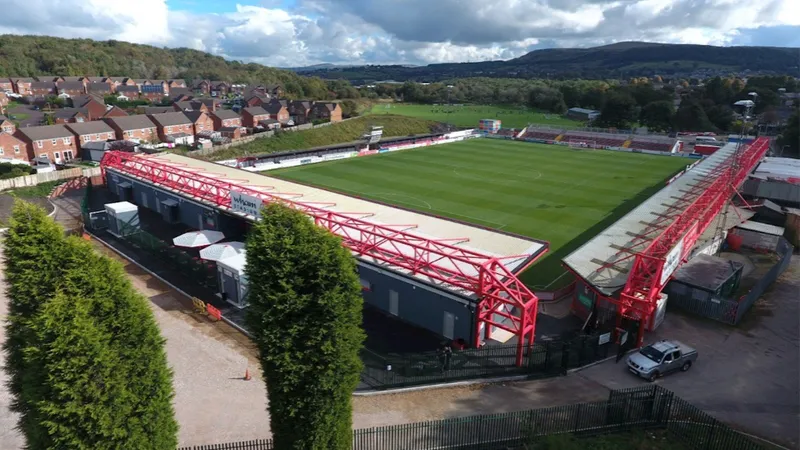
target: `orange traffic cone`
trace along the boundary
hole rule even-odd
[[[249,373],[249,368],[247,368],[245,372],[244,379],[246,381],[252,380],[251,379],[251,375]]]

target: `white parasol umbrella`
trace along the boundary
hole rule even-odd
[[[211,230],[202,230],[200,231],[188,232],[173,239],[174,245],[181,247],[187,247],[191,248],[204,247],[213,244],[226,238],[222,232]]]
[[[200,257],[205,260],[218,261],[244,253],[245,249],[245,244],[241,242],[226,242],[212,245],[200,251]]]

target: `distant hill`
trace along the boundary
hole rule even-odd
[[[601,47],[566,49],[547,49],[537,50],[512,60],[471,63],[434,64],[416,67],[393,66],[367,66],[343,68],[336,67],[309,71],[304,73],[327,78],[344,78],[357,83],[388,79],[398,80],[437,81],[451,78],[485,76],[494,77],[545,77],[594,79],[659,75],[689,77],[693,76],[724,75],[729,73],[799,74],[800,49],[775,47],[723,47],[699,45],[667,44],[640,42],[622,42]]]
[[[65,39],[41,36],[0,35],[0,77],[18,76],[25,77],[44,75],[77,76],[125,76],[135,78],[152,78],[163,79],[180,78],[188,80],[199,78],[251,84],[279,84],[283,86],[288,96],[298,98],[325,99],[329,96],[328,88],[325,82],[319,79],[301,76],[291,71],[272,68],[258,64],[229,61],[211,54],[184,48],[171,49],[113,41],[97,41],[86,39]]]

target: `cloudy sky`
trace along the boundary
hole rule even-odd
[[[763,45],[800,47],[800,0],[761,0],[754,2],[731,0],[289,0],[138,0],[134,2],[99,0],[0,0],[4,7],[0,20],[0,33],[33,34],[118,40],[172,47],[188,47],[217,54],[227,58],[283,67],[327,63],[425,64],[514,58],[535,49],[554,47],[587,47],[629,40],[722,45]]]

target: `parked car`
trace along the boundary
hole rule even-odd
[[[674,340],[662,340],[647,346],[643,347],[637,352],[629,356],[627,362],[628,369],[639,377],[644,378],[651,382],[662,376],[679,370],[685,372],[689,370],[694,362],[697,358],[698,354],[696,350],[686,345]]]

